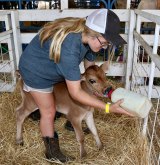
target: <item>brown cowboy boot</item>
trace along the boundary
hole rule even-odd
[[[61,151],[59,145],[59,141],[57,137],[56,139],[54,135],[54,138],[47,137],[43,137],[44,144],[46,149],[46,153],[45,154],[47,159],[57,159],[62,162],[64,163],[68,161],[69,161],[69,157],[65,156]]]

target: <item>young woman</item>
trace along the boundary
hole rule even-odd
[[[54,84],[62,81],[66,82],[69,93],[72,98],[86,105],[92,106],[99,109],[106,110],[107,113],[117,113],[131,115],[119,106],[123,102],[121,100],[114,104],[109,105],[89,95],[81,89],[80,80],[81,75],[79,65],[83,59],[86,67],[94,64],[95,55],[94,52],[98,52],[101,48],[107,49],[109,41],[116,45],[125,43],[123,39],[119,36],[120,26],[120,22],[116,14],[109,10],[105,9],[97,9],[86,18],[66,18],[58,19],[50,23],[46,24],[34,38],[24,51],[20,59],[19,65],[19,69],[24,82],[24,90],[31,94],[40,110],[41,117],[40,122],[40,128],[46,149],[46,157],[49,159],[53,158],[58,159],[62,162],[66,162],[69,158],[60,151],[58,140],[58,135],[54,131],[54,119],[56,110],[55,107],[55,100],[52,94],[54,91]]]

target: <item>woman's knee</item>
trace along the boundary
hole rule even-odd
[[[51,107],[50,109],[45,110],[41,110],[41,118],[44,118],[50,120],[54,120],[56,110],[55,112],[55,108]]]

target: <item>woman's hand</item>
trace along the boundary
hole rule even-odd
[[[109,111],[112,113],[125,114],[125,115],[134,116],[134,115],[128,112],[122,108],[120,106],[121,102],[122,104],[124,100],[122,99],[120,100],[115,103],[110,105],[110,107]]]

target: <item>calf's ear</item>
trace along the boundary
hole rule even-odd
[[[81,81],[86,81],[85,73],[84,73],[82,74],[81,75]]]
[[[104,72],[107,72],[109,69],[109,61],[105,61],[100,67]]]

